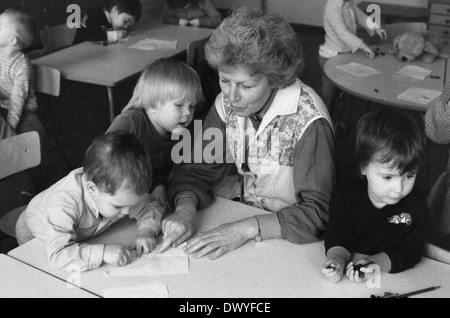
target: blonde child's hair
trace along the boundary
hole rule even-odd
[[[194,69],[185,63],[171,58],[163,58],[157,60],[153,63],[142,73],[134,90],[133,95],[130,101],[123,111],[124,112],[130,109],[143,109],[156,108],[158,104],[163,104],[169,101],[180,99],[191,100],[197,105],[204,101],[204,98],[200,78]]]
[[[33,18],[32,18],[27,14],[21,11],[14,9],[7,9],[1,14],[7,15],[11,23],[10,27],[11,27],[17,39],[19,47],[23,50],[23,49],[27,48],[32,45],[34,40],[37,29],[36,24]]]

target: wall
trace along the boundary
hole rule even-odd
[[[323,9],[327,1],[328,0],[246,0],[242,1],[238,0],[215,0],[217,6],[221,8],[229,8],[234,9],[244,5],[260,6],[262,2],[265,3],[266,10],[277,14],[283,17],[291,23],[318,26],[322,26],[322,19]],[[417,7],[427,7],[429,1],[425,0],[373,0],[376,2],[410,6]]]

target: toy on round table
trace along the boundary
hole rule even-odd
[[[390,53],[395,54],[404,62],[411,62],[416,60],[420,60],[427,63],[432,63],[439,57],[448,58],[441,52],[444,47],[444,42],[436,32],[429,31],[424,34],[407,32],[394,38],[393,49]]]

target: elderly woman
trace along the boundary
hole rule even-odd
[[[209,63],[218,70],[221,90],[203,125],[204,130],[213,127],[223,133],[223,140],[203,141],[203,147],[211,147],[211,143],[225,143],[221,162],[181,164],[176,166],[169,187],[168,197],[174,204],[176,210],[163,221],[162,229],[165,239],[158,249],[161,253],[172,245],[176,246],[188,239],[184,252],[197,258],[207,255],[209,259],[214,259],[241,246],[249,240],[285,239],[298,244],[308,243],[320,240],[327,228],[329,200],[334,182],[333,147],[332,125],[325,105],[317,94],[297,78],[303,64],[302,51],[295,32],[287,22],[273,14],[265,15],[260,11],[241,8],[228,17],[213,33],[206,47],[206,57]],[[216,192],[220,191],[220,195],[233,199],[238,198],[242,202],[272,212],[221,226],[206,233],[198,233],[194,238],[196,211],[209,205],[214,198],[212,190]],[[233,157],[234,164],[229,164],[226,153]],[[238,174],[231,174],[232,167]]]

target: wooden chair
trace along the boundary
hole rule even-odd
[[[76,28],[68,28],[66,24],[61,24],[41,30],[40,35],[43,47],[42,55],[48,54],[57,50],[59,50],[72,45],[76,35]]]
[[[209,38],[202,39],[188,43],[187,47],[186,56],[186,63],[195,69],[199,75],[202,81],[203,90],[205,97],[205,101],[202,106],[196,109],[197,113],[205,115],[214,101],[220,90],[218,79],[217,71],[213,70],[208,64],[205,59],[205,46],[209,39]]]
[[[33,65],[34,87],[35,91],[41,93],[47,94],[56,97],[60,96],[61,75],[59,70],[52,68],[44,66],[38,65]]]
[[[0,179],[2,179],[34,167],[38,166],[41,161],[40,140],[37,132],[27,132],[29,133],[20,134],[6,139],[0,140]],[[15,227],[17,220],[22,212],[25,210],[26,206],[22,206],[9,212],[0,218],[0,231],[9,236],[15,238]]]

